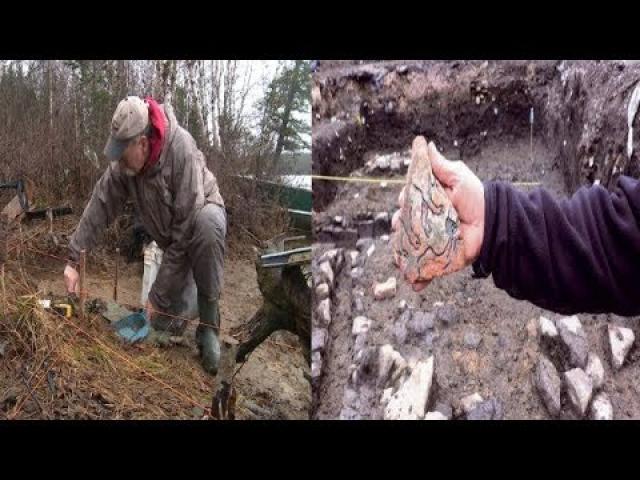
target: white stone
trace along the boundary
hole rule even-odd
[[[447,420],[447,417],[440,412],[439,411],[435,411],[433,412],[429,412],[424,416],[424,420]]]
[[[591,404],[590,413],[591,419],[596,420],[613,420],[613,408],[608,396],[605,392],[601,392],[595,396]]]
[[[387,181],[383,181],[380,183],[380,187],[383,189],[385,189],[386,188],[388,184]]]
[[[391,157],[390,164],[390,169],[393,171],[399,171],[400,169],[401,163],[401,159],[396,155],[395,155]]]
[[[584,332],[580,321],[578,317],[574,315],[575,316],[565,317],[561,319],[557,322],[559,328],[563,326],[569,331],[573,334],[583,336]]]
[[[350,250],[348,254],[351,262],[350,266],[353,268],[355,267],[357,263],[357,259],[359,252],[356,250]]]
[[[352,326],[352,336],[356,336],[363,333],[367,333],[371,325],[371,320],[363,316],[359,316],[354,319]]]
[[[407,367],[407,363],[400,353],[395,350],[391,345],[386,344],[378,349],[378,386],[393,385],[404,372]]]
[[[316,310],[320,326],[326,327],[330,324],[331,320],[331,315],[330,313],[331,307],[329,298],[325,298],[325,299],[319,302]]]
[[[403,311],[407,308],[407,304],[406,300],[402,299],[399,303],[398,305],[398,309],[401,313]]]
[[[367,257],[371,257],[375,250],[375,244],[372,243],[369,247],[366,253],[367,255]]]
[[[594,390],[598,390],[603,386],[604,382],[604,368],[602,363],[600,359],[597,355],[593,353],[589,353],[586,367],[585,372],[589,377],[591,379]]]
[[[586,334],[577,316],[562,318],[556,323],[560,339],[568,351],[571,366],[583,369],[586,368],[589,347]]]
[[[551,338],[556,338],[558,335],[558,331],[553,321],[543,316],[539,316],[539,327],[540,335]]]
[[[330,265],[329,261],[325,261],[320,264],[319,270],[320,268],[321,278],[333,289],[334,281],[334,276],[333,271]]]
[[[312,356],[311,375],[312,379],[316,379],[321,375],[322,365],[322,356],[320,352],[315,352]]]
[[[396,281],[395,277],[390,277],[387,281],[380,283],[376,283],[374,286],[374,298],[377,300],[381,300],[395,297],[396,291]]]
[[[432,382],[433,372],[433,355],[425,361],[419,361],[412,369],[410,374],[390,400],[384,411],[384,418],[388,420],[421,419],[424,417]]]
[[[312,351],[314,352],[319,350],[323,350],[325,348],[328,337],[328,333],[327,329],[323,328],[314,328],[312,334]]]
[[[318,299],[318,300],[322,300],[328,297],[329,295],[329,287],[327,283],[320,283],[316,288],[316,295]]]
[[[319,260],[319,263],[322,263],[326,261],[329,261],[331,265],[335,265],[336,261],[337,258],[340,252],[339,249],[330,249],[323,253]],[[334,217],[334,221],[336,219],[340,219],[340,222],[342,222],[343,217]]]
[[[377,157],[375,161],[375,164],[378,169],[382,170],[386,170],[390,168],[390,159],[388,155],[382,155],[378,157]]]
[[[537,362],[534,377],[534,383],[541,398],[547,410],[552,416],[556,416],[560,413],[561,405],[561,380],[553,363],[541,354]]]
[[[608,327],[608,333],[613,367],[617,370],[621,368],[625,360],[626,356],[631,348],[635,339],[634,333],[631,329],[622,327],[615,326],[610,324]]]
[[[390,238],[388,234],[384,234],[380,236],[380,240],[384,242],[388,242]]]
[[[383,406],[387,405],[391,398],[393,390],[391,387],[389,388],[384,389],[381,397],[380,402]]]
[[[460,405],[462,410],[466,415],[470,412],[479,404],[483,402],[482,396],[477,392],[472,394],[465,397],[460,400]]]
[[[581,368],[575,368],[564,373],[563,375],[567,389],[568,395],[574,409],[579,415],[584,416],[586,412],[592,395],[593,389],[592,381],[586,373]]]

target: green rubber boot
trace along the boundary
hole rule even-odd
[[[196,330],[196,340],[203,368],[209,373],[213,375],[217,374],[220,357],[220,346],[218,337],[219,323],[219,310],[218,301],[209,301],[203,297],[198,296],[198,303],[200,318],[200,323]]]

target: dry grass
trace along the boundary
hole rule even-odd
[[[194,418],[195,405],[206,408],[210,404],[214,380],[196,366],[192,351],[164,350],[145,345],[129,346],[121,342],[101,317],[91,315],[83,321],[78,318],[66,319],[37,305],[44,292],[38,292],[35,279],[31,278],[22,263],[37,262],[37,255],[26,252],[24,259],[17,260],[11,254],[6,266],[5,278],[7,298],[7,315],[3,316],[0,309],[0,341],[6,342],[0,374],[0,414],[9,419],[46,418],[105,419],[145,419]],[[44,248],[40,239],[33,242]]]

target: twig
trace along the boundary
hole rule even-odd
[[[86,288],[86,250],[82,249],[80,255],[80,287],[80,308],[81,318],[85,321],[85,311],[86,293],[87,295]]]

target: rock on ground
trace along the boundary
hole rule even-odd
[[[354,319],[352,327],[352,335],[356,336],[364,333],[368,332],[371,325],[371,320],[363,316],[359,316]]]
[[[384,418],[392,420],[411,419],[420,419],[424,418],[429,394],[431,388],[434,366],[433,355],[425,361],[419,361],[412,369],[410,374],[390,400],[384,411]]]
[[[448,418],[440,412],[439,411],[435,411],[433,412],[429,412],[424,416],[424,420],[448,420]]]
[[[315,352],[312,354],[311,375],[312,379],[316,379],[320,377],[321,373],[322,365],[322,356],[320,352]]]
[[[604,368],[602,363],[600,359],[597,355],[593,353],[589,353],[585,373],[591,378],[594,390],[598,390],[603,386],[604,382]]]
[[[580,416],[584,416],[592,396],[593,388],[591,380],[585,372],[579,368],[575,368],[564,373],[564,378],[569,398],[574,409]]]
[[[316,295],[318,299],[318,300],[322,300],[328,297],[329,295],[329,287],[327,283],[320,283],[316,288]]]
[[[329,286],[331,288],[333,288],[334,282],[334,274],[329,261],[325,261],[320,264],[319,269],[321,277]]]
[[[555,367],[549,359],[542,355],[539,355],[534,374],[534,384],[548,412],[554,417],[559,415],[561,407],[561,380]]]
[[[539,316],[539,331],[541,336],[553,339],[557,338],[558,334],[558,331],[553,321],[543,316]]]
[[[504,410],[502,402],[494,398],[481,402],[474,407],[467,415],[467,420],[502,420],[504,417]]]
[[[324,328],[314,328],[312,332],[312,351],[314,352],[318,350],[323,350],[326,344],[328,336],[328,331]]]
[[[378,386],[385,386],[389,384],[394,384],[397,379],[402,375],[407,367],[407,363],[400,353],[395,350],[391,345],[387,344],[378,349]]]
[[[608,332],[611,355],[612,366],[617,370],[621,368],[624,363],[626,356],[630,350],[635,339],[634,333],[631,329],[612,325],[608,325]]]
[[[396,277],[390,277],[387,281],[380,283],[376,283],[374,286],[374,298],[377,300],[381,300],[395,297],[396,291]]]
[[[460,317],[459,312],[455,306],[451,304],[447,304],[439,306],[435,309],[435,318],[439,321],[448,326],[452,325],[458,322]]]
[[[330,324],[331,320],[330,309],[330,302],[329,298],[325,298],[325,299],[319,302],[316,310],[318,319],[321,326],[326,327]]]
[[[590,415],[592,420],[613,420],[613,408],[608,396],[605,392],[601,392],[595,396],[591,404]]]
[[[474,409],[478,405],[483,402],[483,399],[479,393],[476,392],[472,394],[465,397],[460,400],[460,405],[462,412],[466,415]]]
[[[557,325],[560,338],[569,356],[569,361],[571,366],[583,369],[586,367],[588,352],[588,345],[586,335],[577,316],[563,318],[558,321]]]

